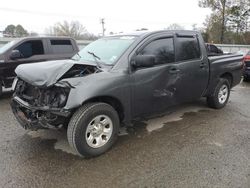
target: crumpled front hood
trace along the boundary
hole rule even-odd
[[[15,71],[18,77],[26,82],[36,86],[43,87],[47,87],[51,86],[57,82],[61,77],[75,65],[80,64],[78,65],[83,65],[96,66],[95,64],[89,63],[84,63],[79,61],[71,60],[58,60],[54,61],[51,61],[36,63],[19,65],[16,69]]]

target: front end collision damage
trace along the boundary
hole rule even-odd
[[[91,64],[75,63],[69,60],[64,63],[51,62],[41,63],[41,69],[51,69],[47,71],[41,71],[34,69],[32,64],[19,66],[16,70],[18,80],[15,86],[15,91],[11,103],[12,110],[19,123],[26,129],[35,130],[47,128],[52,129],[58,129],[64,126],[66,126],[71,116],[73,109],[71,108],[65,108],[70,94],[71,90],[75,90],[77,86],[81,84],[85,80],[81,77],[104,71]],[[74,100],[78,100],[70,97],[69,101]],[[81,101],[78,101],[79,105],[81,105]],[[37,79],[34,81],[34,76]],[[29,71],[32,74],[28,74]]]

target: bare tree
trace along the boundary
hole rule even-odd
[[[167,30],[183,30],[184,28],[184,27],[176,23],[174,23],[170,25],[167,27]]]
[[[217,14],[221,21],[220,34],[220,43],[223,43],[224,41],[224,36],[226,29],[227,18],[229,11],[230,8],[234,0],[199,0],[199,6],[205,8],[211,8],[214,14]]]
[[[82,39],[85,34],[86,36],[87,32],[87,31],[85,27],[77,21],[75,21],[69,22],[65,21],[62,23],[57,23],[53,26],[51,27],[46,30],[46,34],[58,36],[68,36],[72,37],[76,39]]]

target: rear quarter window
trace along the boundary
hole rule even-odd
[[[73,53],[74,51],[74,49],[70,40],[50,40],[51,47],[52,51],[54,54],[58,54]]]
[[[177,61],[183,61],[188,60],[197,59],[201,57],[201,54],[198,39],[195,37],[177,37],[177,41],[178,45],[177,50]]]

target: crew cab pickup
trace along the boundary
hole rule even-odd
[[[170,107],[196,100],[202,97],[206,97],[209,106],[218,109],[224,107],[228,100],[231,88],[240,83],[243,69],[242,55],[225,55],[208,57],[206,47],[200,33],[195,31],[166,31],[161,31],[110,36],[102,38],[89,44],[70,60],[51,61],[34,64],[21,65],[16,68],[17,81],[14,86],[15,90],[11,104],[14,115],[22,126],[26,129],[35,130],[44,128],[53,129],[67,128],[67,135],[69,143],[80,156],[90,157],[97,156],[107,151],[114,144],[117,137],[120,125],[127,125],[133,120],[151,116],[166,112]]]
[[[8,43],[0,48],[0,96],[3,90],[11,88],[14,79],[16,75],[14,71],[17,66],[21,64],[27,63],[31,63],[44,61],[62,59],[66,59],[70,58],[74,55],[79,51],[78,47],[74,39],[67,37],[25,37],[27,38],[22,38],[14,40]]]

